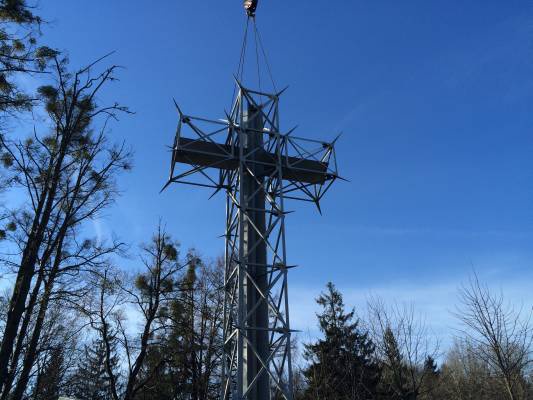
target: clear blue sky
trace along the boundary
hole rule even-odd
[[[456,288],[475,267],[483,279],[501,288],[512,298],[532,304],[533,270],[533,1],[522,1],[311,1],[261,0],[257,18],[278,86],[291,85],[282,102],[282,124],[287,129],[298,123],[300,136],[330,139],[343,130],[338,153],[341,172],[351,183],[339,182],[324,200],[322,217],[310,206],[294,203],[288,207],[297,211],[288,220],[289,262],[302,266],[290,276],[296,328],[305,329],[313,327],[311,301],[329,279],[343,289],[350,304],[359,305],[370,291],[398,301],[412,300],[434,320],[447,324],[446,310],[452,309]],[[111,50],[117,51],[110,61],[126,66],[117,82],[101,98],[121,101],[137,112],[112,126],[116,140],[126,139],[135,151],[135,169],[120,181],[125,194],[95,227],[105,233],[114,232],[133,245],[147,239],[161,216],[169,230],[186,247],[194,246],[208,256],[222,255],[224,218],[224,196],[209,200],[206,190],[175,186],[163,194],[158,194],[168,175],[170,157],[165,146],[171,145],[177,120],[171,97],[175,97],[187,113],[220,118],[229,104],[245,19],[240,0],[90,1],[55,0],[41,3],[42,15],[51,22],[44,30],[46,43],[69,51],[73,66],[80,66]]]

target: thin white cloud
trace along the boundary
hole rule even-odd
[[[397,284],[379,285],[367,288],[346,286],[339,283],[338,288],[343,295],[346,306],[355,308],[357,315],[364,319],[366,312],[366,305],[370,297],[378,297],[388,304],[412,304],[419,315],[424,318],[430,331],[441,343],[443,351],[452,343],[454,336],[458,334],[459,323],[453,314],[458,304],[458,291],[462,284],[467,283],[469,270],[462,280],[455,282],[415,283],[401,282]],[[292,286],[290,290],[291,316],[291,325],[293,329],[302,331],[301,339],[305,341],[311,340],[319,335],[317,324],[316,314],[320,309],[315,300],[325,287],[314,287]],[[507,301],[525,309],[530,309],[533,302],[533,294],[530,287],[530,278],[521,277],[510,279],[505,279],[505,270],[499,269],[497,273],[494,268],[482,274],[481,279],[489,286],[491,290],[501,292]]]
[[[96,240],[98,244],[101,244],[105,239],[103,233],[103,229],[101,220],[97,218],[96,218],[92,220],[92,224],[95,237],[96,235]]]

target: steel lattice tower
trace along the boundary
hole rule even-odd
[[[282,92],[271,94],[246,88],[236,79],[237,94],[230,112],[221,120],[211,120],[187,115],[175,104],[180,116],[173,148],[169,183],[183,183],[226,191],[225,268],[224,286],[225,296],[224,308],[222,382],[221,399],[245,400],[293,399],[291,353],[291,329],[290,325],[287,275],[292,266],[287,263],[285,232],[286,212],[284,203],[286,199],[314,202],[317,206],[325,193],[338,177],[334,143],[295,137],[292,132],[282,133],[280,129],[279,99]],[[176,172],[176,163],[191,165],[189,169]]]

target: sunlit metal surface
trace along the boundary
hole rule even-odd
[[[315,203],[320,210],[320,200],[338,177],[334,142],[325,142],[293,136],[293,132],[281,133],[279,123],[279,100],[281,93],[270,94],[247,89],[237,82],[238,93],[231,111],[223,120],[212,120],[186,115],[178,106],[179,120],[172,153],[171,173],[168,183],[182,183],[226,191],[225,270],[224,347],[222,399],[239,399],[268,400],[272,398],[293,399],[291,345],[287,275],[292,266],[287,264],[285,229],[286,212],[284,203],[287,198]],[[181,166],[178,172],[178,165],[190,165],[184,171]]]
[[[244,7],[246,11],[249,16],[255,16],[256,8],[257,10],[258,0],[245,0],[244,3]]]

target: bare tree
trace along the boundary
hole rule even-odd
[[[47,391],[53,380],[57,378],[56,382],[62,389],[66,383],[66,375],[74,368],[77,351],[77,345],[83,325],[77,313],[71,311],[64,302],[59,299],[52,299],[44,322],[41,327],[40,339],[35,352],[36,358],[32,366],[24,396],[26,398],[37,398],[37,392]],[[15,369],[13,378],[18,378],[22,371],[24,365],[20,363]],[[31,335],[23,340],[23,355],[32,339]],[[30,326],[30,330],[34,329],[37,320],[33,317]],[[62,355],[69,355],[63,359]]]
[[[162,359],[159,365],[148,373],[144,373],[146,357],[150,348],[159,346],[162,335],[169,325],[169,308],[178,288],[179,274],[184,267],[180,262],[177,243],[171,239],[160,225],[151,242],[143,247],[141,258],[144,270],[133,279],[127,276],[120,278],[114,277],[107,272],[100,279],[98,286],[98,297],[87,313],[91,320],[91,325],[104,341],[106,349],[106,369],[111,383],[112,395],[114,399],[132,400],[150,378],[167,359]],[[122,391],[119,386],[119,373],[111,366],[113,342],[118,342],[125,359],[126,371]],[[132,329],[128,319],[128,314],[140,323],[140,330]]]
[[[78,314],[65,309],[65,304],[60,301],[54,301],[50,306],[46,319],[43,325],[41,338],[36,352],[38,357],[32,367],[28,386],[24,398],[31,397],[35,399],[47,399],[51,397],[49,392],[53,389],[64,392],[68,383],[68,376],[74,367],[77,356],[80,332],[83,327],[83,323]]]
[[[433,385],[428,385],[427,382],[433,372],[427,363],[436,359],[439,353],[439,343],[431,337],[429,330],[424,318],[416,314],[413,305],[403,305],[395,304],[388,308],[380,298],[371,298],[368,303],[368,323],[373,341],[376,347],[376,351],[383,367],[382,378],[385,394],[394,399],[409,400],[415,400],[433,390]]]
[[[142,259],[146,272],[140,274],[136,277],[134,286],[130,289],[125,288],[132,304],[142,315],[142,330],[138,338],[128,338],[128,333],[123,325],[119,325],[127,355],[128,365],[128,372],[124,400],[131,400],[144,385],[144,381],[138,379],[150,345],[157,345],[156,341],[160,332],[166,329],[169,316],[169,309],[170,303],[176,292],[179,273],[185,266],[180,264],[178,249],[178,243],[173,241],[165,232],[161,224],[151,242],[143,247]]]
[[[484,360],[479,358],[475,350],[476,344],[465,338],[457,338],[447,353],[441,371],[441,376],[442,382],[437,391],[436,399],[481,400],[499,400],[506,397],[506,393],[500,382],[498,375],[494,373],[494,371]]]
[[[122,371],[117,370],[113,360],[116,355],[116,344],[119,339],[119,333],[117,327],[121,325],[125,319],[123,306],[126,302],[123,291],[120,289],[121,283],[118,275],[112,268],[108,268],[100,275],[95,276],[93,296],[87,298],[83,308],[83,312],[89,320],[91,328],[95,331],[104,345],[104,358],[105,368],[109,382],[109,389],[114,400],[118,400],[121,392],[119,379]]]
[[[223,315],[223,295],[220,289],[223,284],[223,261],[219,259],[213,264],[205,264],[193,251],[188,255],[189,265],[189,272],[183,280],[181,289],[182,293],[181,300],[182,304],[186,309],[179,321],[173,322],[181,325],[174,330],[175,335],[181,329],[181,336],[185,339],[183,348],[187,361],[184,365],[189,372],[184,375],[190,378],[191,397],[198,400],[209,400],[219,395],[217,375],[221,372],[221,350]]]
[[[204,262],[195,251],[191,250],[187,254],[183,264],[189,266],[180,278],[175,295],[170,304],[169,318],[166,322],[167,326],[156,342],[149,347],[146,365],[141,374],[144,385],[138,393],[138,398],[158,398],[207,400],[218,398],[220,385],[223,311],[223,294],[220,289],[223,284],[224,263],[220,259],[213,262]]]
[[[523,381],[526,370],[531,362],[531,347],[533,339],[533,333],[531,327],[531,311],[527,312],[516,308],[504,300],[503,294],[495,294],[474,275],[466,286],[462,287],[459,294],[460,304],[455,314],[462,324],[464,328],[462,332],[474,345],[471,349],[481,359],[497,372],[509,399],[516,400],[524,398],[524,388]]]
[[[76,310],[79,299],[88,294],[92,289],[87,285],[86,274],[96,273],[106,265],[105,255],[112,254],[119,250],[122,244],[118,243],[108,247],[94,244],[90,245],[82,244],[76,254],[69,254],[64,247],[61,252],[66,254],[56,255],[49,270],[45,272],[45,278],[42,292],[37,303],[34,307],[34,314],[31,329],[27,329],[27,338],[29,339],[24,348],[24,356],[14,391],[10,394],[9,390],[15,377],[14,373],[18,365],[16,358],[12,360],[10,371],[2,397],[20,400],[23,396],[30,380],[30,374],[39,355],[39,346],[42,342],[42,336],[45,326],[48,310],[52,306],[60,303],[64,314]]]
[[[9,365],[18,362],[17,339],[26,335],[29,319],[39,298],[42,284],[45,291],[39,303],[42,321],[58,275],[72,273],[108,253],[108,248],[91,255],[86,241],[80,238],[79,229],[85,221],[98,216],[99,212],[113,202],[117,192],[115,181],[116,173],[122,169],[129,169],[130,154],[123,147],[109,145],[107,139],[107,122],[119,112],[129,112],[126,108],[117,104],[101,107],[96,104],[96,95],[106,82],[113,81],[117,66],[108,67],[102,72],[92,74],[99,60],[72,74],[68,72],[66,59],[54,56],[56,83],[38,89],[51,122],[51,132],[46,135],[35,134],[23,142],[0,137],[4,158],[9,160],[12,182],[24,189],[28,197],[28,208],[12,213],[13,233],[11,237],[19,250],[13,259],[5,260],[17,276],[10,300],[0,350],[0,386],[9,389],[5,384],[9,379]],[[104,117],[103,125],[96,135],[93,130],[93,124],[98,117]],[[23,376],[15,398],[20,398],[25,388],[27,378]],[[35,332],[35,346],[38,341],[39,327]],[[32,367],[27,364],[26,375]],[[30,353],[28,363],[34,357]]]

